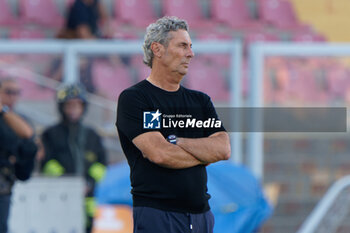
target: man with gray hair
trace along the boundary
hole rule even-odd
[[[229,137],[218,118],[209,96],[201,92],[188,89],[179,84],[187,72],[190,62],[194,55],[186,21],[173,17],[164,17],[148,26],[143,47],[144,51],[144,63],[152,68],[150,76],[133,86],[123,91],[119,97],[116,124],[118,130],[120,142],[129,164],[133,199],[134,233],[172,233],[185,232],[208,233],[213,232],[214,218],[208,203],[210,196],[207,192],[207,177],[206,166],[217,161],[226,160],[230,157],[230,148]]]

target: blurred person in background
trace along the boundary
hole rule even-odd
[[[28,118],[28,117],[21,113],[17,112],[15,108],[20,96],[21,92],[21,90],[16,80],[16,79],[10,77],[0,78],[0,84],[1,82],[0,89],[0,96],[3,105],[8,107],[10,112],[11,111],[16,112],[16,114],[20,115],[32,128],[34,128],[32,123],[31,122]]]
[[[60,30],[56,37],[59,39],[80,39],[84,40],[87,39],[110,38],[112,34],[108,15],[105,10],[103,4],[101,4],[99,0],[75,0],[71,7],[69,8],[64,28]],[[92,75],[92,66],[94,59],[90,58],[80,58],[80,81],[90,93],[96,93],[96,89]],[[48,71],[48,76],[57,81],[62,81],[62,59],[55,59],[50,67]]]
[[[9,111],[13,112],[20,116],[31,128],[33,132],[32,136],[36,143],[39,148],[41,147],[41,143],[39,139],[37,137],[36,139],[36,134],[34,129],[34,125],[32,121],[25,115],[21,113],[16,110],[16,105],[20,97],[21,93],[21,89],[16,79],[10,77],[0,78],[0,98],[4,107],[9,109]],[[37,153],[37,157],[41,157],[41,153]],[[37,152],[41,152],[40,148]]]
[[[111,32],[108,14],[106,12],[102,3],[98,0],[75,0],[75,1],[70,8],[67,15],[65,26],[58,34],[57,38],[68,39],[84,39],[107,38],[111,38]]]
[[[57,98],[58,110],[61,116],[61,121],[45,130],[42,135],[42,142],[44,147],[45,155],[41,165],[41,170],[43,174],[50,176],[75,175],[84,177],[86,182],[85,200],[86,220],[86,232],[91,232],[95,207],[94,194],[95,185],[104,177],[106,162],[105,150],[100,137],[93,129],[83,124],[83,117],[87,109],[87,102],[86,91],[81,85],[75,84],[61,86],[57,92]]]
[[[12,187],[17,179],[23,181],[29,179],[34,167],[34,162],[37,148],[32,138],[34,134],[32,129],[25,120],[11,110],[9,106],[14,107],[10,105],[5,105],[2,99],[3,93],[0,96],[0,233],[7,233],[7,223],[9,215],[11,197]],[[4,92],[3,86],[0,82],[0,89]],[[6,101],[6,104],[11,103]]]

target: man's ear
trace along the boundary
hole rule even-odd
[[[163,53],[164,47],[163,45],[157,42],[153,42],[151,45],[151,49],[154,55],[154,56],[159,58],[161,57]]]

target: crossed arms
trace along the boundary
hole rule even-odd
[[[208,137],[200,138],[178,138],[176,145],[167,142],[160,132],[150,132],[144,133],[134,138],[132,141],[143,154],[143,156],[152,162],[164,167],[174,169],[182,169],[192,167],[199,165],[204,165],[222,160],[226,160],[229,159],[231,153],[229,135],[223,131],[212,134]]]

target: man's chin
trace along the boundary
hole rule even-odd
[[[78,123],[80,120],[80,119],[81,118],[77,119],[68,118],[69,123],[74,124]]]
[[[188,69],[184,69],[186,70],[181,70],[179,73],[184,76],[185,75],[188,73]]]

